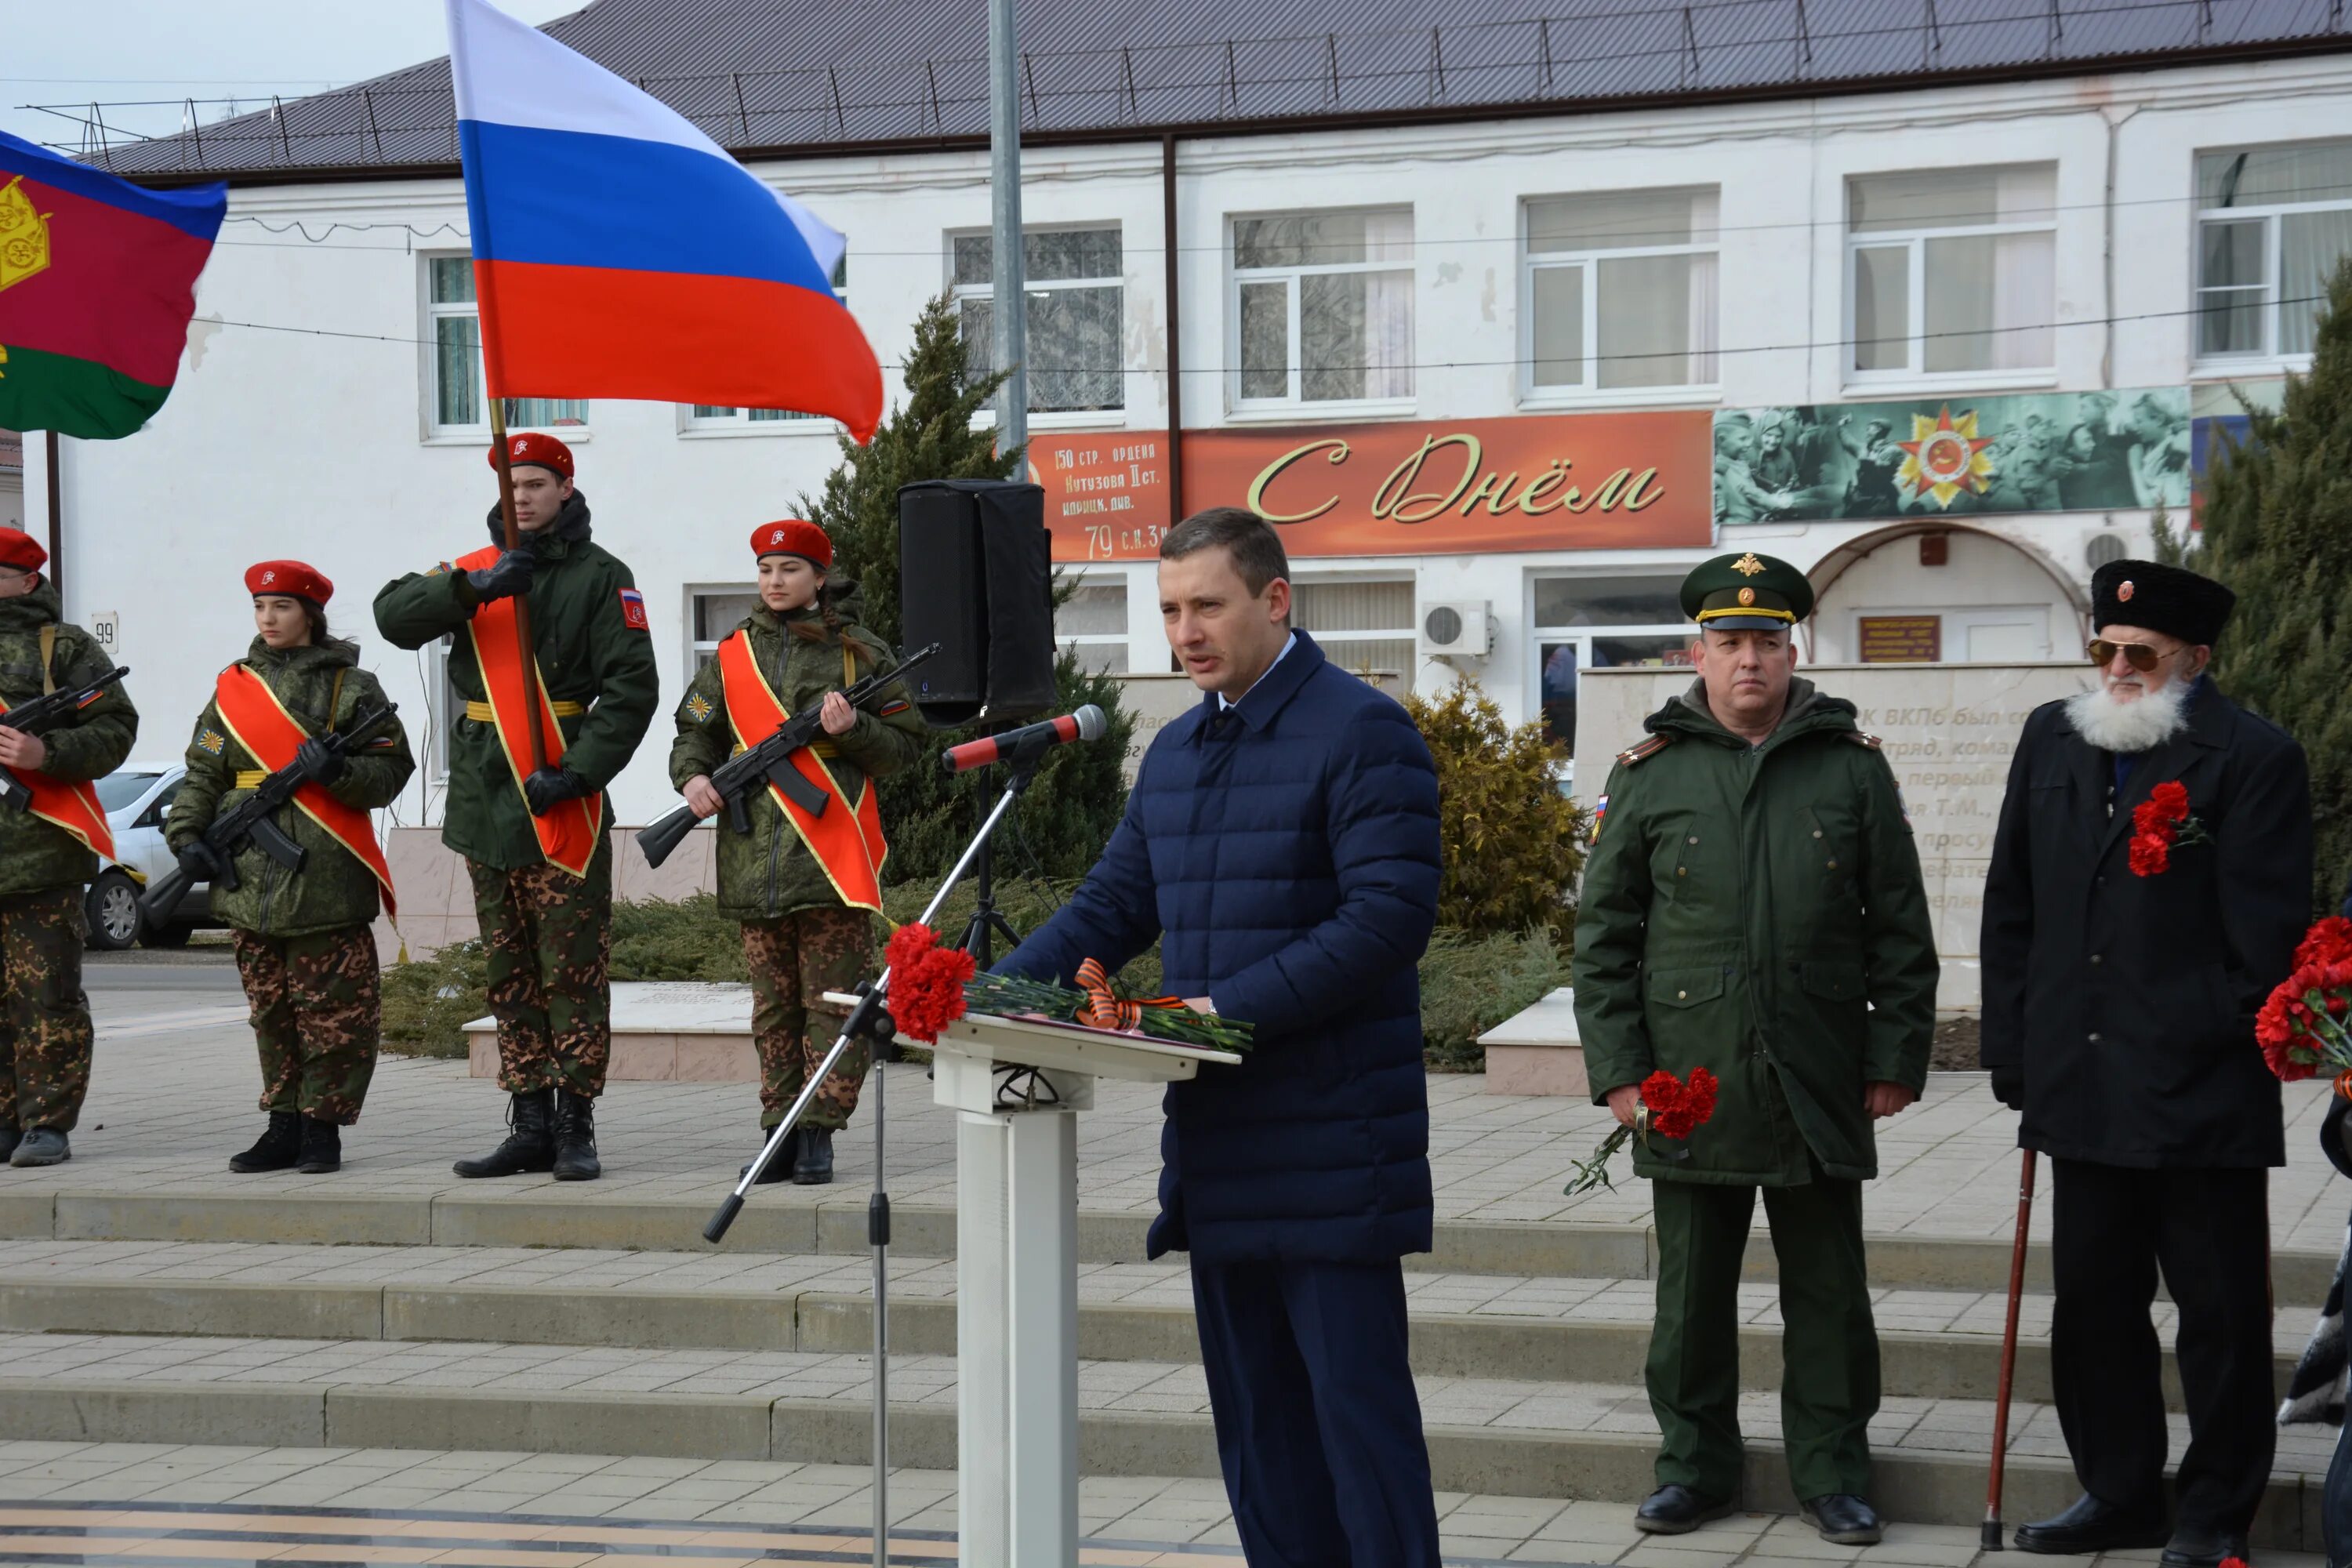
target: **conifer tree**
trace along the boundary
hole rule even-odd
[[[1003,374],[973,375],[952,303],[943,296],[929,302],[917,322],[906,371],[907,402],[890,412],[866,447],[841,438],[842,460],[817,498],[802,498],[802,514],[824,526],[835,544],[835,576],[862,584],[865,625],[897,647],[902,643],[898,545],[898,491],[907,484],[933,479],[1010,478],[1022,469],[1024,453],[997,454],[992,432],[971,423],[1003,382]],[[1056,665],[1057,713],[1091,701],[1100,706],[1110,721],[1102,741],[1050,752],[1012,822],[996,834],[996,865],[1001,877],[1035,871],[1053,878],[1076,878],[1091,867],[1123,810],[1127,792],[1120,766],[1132,733],[1132,719],[1121,710],[1117,679],[1085,671],[1066,650]],[[942,770],[939,753],[980,731],[932,731],[918,761],[880,784],[879,805],[891,851],[885,881],[933,880],[946,872],[993,804],[1001,784],[999,768],[950,776]],[[1057,603],[1071,590],[1057,584]]]
[[[2292,734],[2304,746],[2310,764],[2316,845],[2315,909],[2330,910],[2341,900],[2352,864],[2352,616],[2345,585],[2352,581],[2352,258],[2346,259],[2330,281],[2310,371],[2287,380],[2283,408],[2275,414],[2247,405],[2252,429],[2242,447],[2226,444],[2207,465],[2199,532],[2183,537],[2158,521],[2159,554],[2223,582],[2239,595],[2235,612],[2216,649],[2211,674],[2225,694]]]

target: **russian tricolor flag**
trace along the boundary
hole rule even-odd
[[[673,109],[483,0],[447,0],[452,63],[488,392],[498,397],[616,397],[799,411],[837,417],[861,443],[870,438],[883,410],[880,370],[868,342],[829,284],[845,243],[836,231],[754,176]]]

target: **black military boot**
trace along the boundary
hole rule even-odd
[[[594,1141],[593,1100],[560,1087],[555,1092],[552,1173],[558,1181],[594,1180],[601,1176],[601,1164]]]
[[[800,1130],[799,1151],[793,1166],[792,1179],[794,1184],[810,1185],[829,1184],[834,1181],[833,1130],[803,1125]]]
[[[796,1127],[784,1139],[775,1157],[768,1163],[755,1184],[773,1184],[792,1180],[796,1167],[800,1145],[801,1129]],[[762,1128],[761,1147],[772,1134],[772,1129]],[[739,1171],[739,1176],[749,1173],[751,1166],[748,1163]]]
[[[301,1123],[299,1163],[296,1167],[299,1173],[311,1174],[334,1173],[341,1169],[340,1128],[336,1123],[305,1116]]]
[[[553,1090],[542,1089],[511,1095],[508,1121],[511,1131],[502,1143],[486,1156],[455,1162],[453,1171],[463,1178],[489,1178],[550,1171],[554,1163],[555,1149],[551,1129]]]
[[[301,1142],[300,1125],[302,1119],[295,1112],[271,1111],[267,1129],[255,1144],[231,1158],[228,1168],[240,1174],[280,1171],[293,1167],[299,1157]]]

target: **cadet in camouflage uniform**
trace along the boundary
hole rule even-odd
[[[222,811],[240,803],[268,770],[239,742],[215,699],[198,721],[185,756],[187,772],[165,823],[165,838],[191,877],[212,883],[211,913],[228,923],[258,1046],[268,1128],[256,1143],[229,1161],[235,1172],[331,1173],[341,1166],[340,1129],[357,1122],[376,1058],[381,1025],[379,967],[372,924],[382,904],[377,877],[349,847],[297,805],[279,809],[274,824],[306,852],[299,869],[289,870],[250,840],[234,853],[237,888],[221,886],[219,859],[202,836]],[[385,702],[376,678],[356,668],[357,647],[329,635],[324,607],[333,584],[301,562],[259,563],[245,574],[258,632],[243,662],[310,737],[348,728],[357,716]],[[415,769],[398,720],[387,720],[348,758],[317,752],[320,787],[345,805],[367,812],[393,803]]]
[[[17,1167],[56,1164],[70,1158],[69,1138],[88,1088],[92,1046],[92,1022],[81,983],[85,887],[99,872],[98,856],[80,840],[31,811],[0,808],[0,1152]],[[0,528],[0,700],[13,706],[58,689],[83,686],[113,667],[86,631],[60,622],[61,595],[40,573],[47,552],[22,531]],[[35,737],[0,727],[0,764],[21,775],[35,771],[61,783],[87,782],[110,773],[127,758],[135,738],[138,716],[118,683],[67,722]]]
[[[762,1131],[773,1130],[835,1041],[845,1014],[820,999],[824,992],[848,989],[865,973],[872,956],[871,914],[847,903],[826,869],[767,790],[746,802],[751,832],[740,835],[721,822],[716,848],[721,912],[741,921],[745,954],[754,990],[754,1032],[761,1065]],[[814,748],[848,803],[858,803],[870,780],[893,773],[918,757],[924,726],[900,689],[868,712],[854,709],[838,694],[844,686],[896,664],[886,643],[856,623],[863,602],[855,583],[827,580],[833,554],[829,538],[814,523],[789,520],[762,525],[752,534],[761,605],[740,624],[759,672],[789,714],[819,703],[828,740]],[[678,733],[669,759],[671,779],[698,815],[709,817],[723,806],[708,776],[739,744],[729,718],[720,663],[715,659],[702,667],[675,716]],[[863,1038],[846,1052],[761,1180],[819,1185],[833,1180],[832,1137],[853,1114],[869,1058]]]
[[[488,966],[488,1001],[499,1026],[502,1087],[511,1095],[511,1135],[488,1156],[455,1164],[460,1176],[483,1177],[550,1171],[562,1181],[599,1175],[592,1106],[603,1089],[608,1055],[612,854],[609,807],[584,877],[549,863],[533,822],[562,803],[601,792],[625,765],[649,727],[658,699],[657,668],[643,605],[627,566],[591,540],[589,506],[572,483],[573,457],[562,442],[541,433],[509,437],[520,546],[478,570],[441,568],[396,579],[376,595],[377,626],[393,645],[412,649],[454,633],[447,673],[467,705],[467,717],[454,726],[443,839],[467,859]],[[560,764],[533,773],[519,788],[491,716],[482,673],[467,626],[480,605],[520,595],[527,598],[538,666],[566,742]],[[488,519],[493,543],[503,536],[497,506]]]

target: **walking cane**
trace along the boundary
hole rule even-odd
[[[1992,1441],[1987,1510],[1981,1528],[1980,1548],[1988,1552],[2005,1550],[2000,1515],[2009,1424],[2036,1166],[2037,1152],[2030,1147],[2022,1152],[2018,1209]]]

